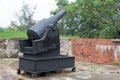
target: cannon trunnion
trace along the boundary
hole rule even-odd
[[[59,35],[59,31],[57,27],[57,22],[65,15],[66,11],[64,10],[63,10],[54,16],[47,19],[44,19],[40,21],[35,25],[28,29],[27,33],[28,39],[19,41],[20,45],[20,51],[23,52],[23,56],[19,58],[19,68],[17,72],[19,75],[21,70],[22,70],[28,73],[32,73],[33,75],[34,76],[39,73],[47,72],[51,71],[55,71],[60,70],[64,68],[72,68],[72,72],[73,71],[75,70],[74,61],[74,57],[67,56],[63,55],[60,55],[60,44]]]

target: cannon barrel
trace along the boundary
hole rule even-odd
[[[54,16],[53,15],[54,21],[54,22],[58,22],[66,13],[66,10],[63,10],[61,11]]]
[[[47,19],[44,19],[40,21],[36,24],[30,28],[28,29],[27,34],[28,38],[33,40],[40,39],[44,36],[45,30],[47,27],[55,27],[55,26],[60,19],[66,14],[66,10],[63,10],[61,11],[54,16],[51,17]]]

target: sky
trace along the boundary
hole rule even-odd
[[[8,27],[10,25],[10,21],[15,20],[15,16],[14,16],[16,12],[19,12],[22,7],[22,0],[0,0],[0,27]],[[36,6],[35,14],[34,15],[34,19],[37,20],[41,20],[43,18],[48,18],[50,15],[50,11],[56,9],[56,5],[55,0],[23,0],[23,1],[31,6]]]
[[[55,1],[56,0],[0,0],[0,27],[8,27],[9,26],[11,21],[16,20],[14,15],[16,14],[14,13],[18,13],[22,7],[22,1],[23,1],[28,4],[32,7],[33,5],[33,7],[36,6],[36,9],[34,15],[34,19],[37,20],[41,20],[41,19],[50,17],[50,11],[56,9],[57,7]],[[74,0],[67,0],[71,2],[74,1],[76,0]]]

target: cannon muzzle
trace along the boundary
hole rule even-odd
[[[57,22],[66,14],[66,10],[63,10],[58,13],[53,17],[55,21],[56,22]]]

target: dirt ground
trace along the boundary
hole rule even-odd
[[[100,65],[88,62],[78,61],[80,62],[76,61],[76,70],[75,72],[71,72],[71,69],[65,69],[60,72],[56,73],[46,73],[46,76],[42,76],[35,78],[33,78],[29,75],[24,75],[26,74],[18,75],[16,72],[18,71],[16,70],[18,67],[18,58],[0,58],[0,80],[120,80],[120,65],[113,64],[109,65]]]

